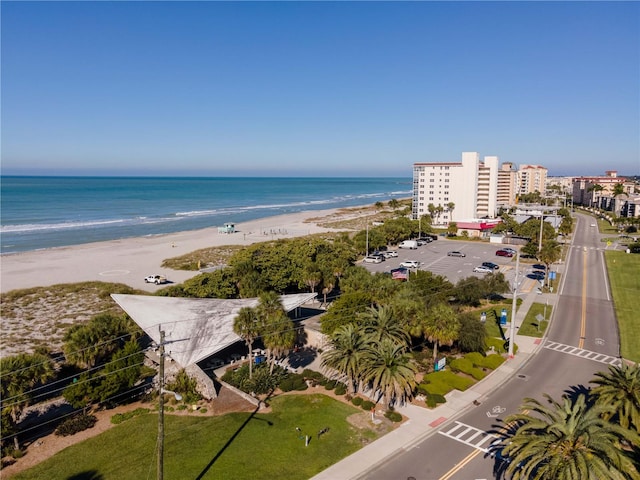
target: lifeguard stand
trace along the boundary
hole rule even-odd
[[[223,227],[218,227],[218,232],[220,233],[224,233],[228,234],[235,233],[235,224],[233,223],[225,223]]]

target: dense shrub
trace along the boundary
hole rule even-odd
[[[257,365],[253,370],[253,376],[249,379],[249,369],[247,364],[235,370],[229,370],[223,375],[222,380],[247,393],[264,394],[268,393],[276,388],[285,374],[285,371],[279,367],[275,368],[272,375],[269,371],[269,367],[266,363]]]
[[[336,387],[337,383],[335,380],[331,380],[327,382],[326,382],[324,386],[326,390],[332,390]]]
[[[446,399],[443,395],[435,394],[429,394],[426,399],[426,403],[429,408],[435,408],[438,404],[445,403],[446,403]]]
[[[475,380],[480,380],[485,377],[485,373],[480,369],[475,367],[473,363],[469,359],[465,358],[458,358],[449,363],[452,370],[461,372],[472,376]]]
[[[336,385],[335,392],[336,395],[345,395],[347,391],[346,385],[345,385],[342,383],[338,382]]]
[[[325,385],[328,380],[322,373],[309,369],[305,369],[302,373],[303,379],[307,379],[312,381],[314,385],[318,384],[321,385]]]
[[[292,390],[300,391],[307,390],[308,386],[303,375],[293,373],[295,374],[289,374],[280,381],[279,387],[283,392],[294,391]]]
[[[375,405],[373,402],[366,400],[364,400],[361,404],[360,406],[363,410],[368,411],[375,407]]]
[[[168,383],[166,389],[181,394],[185,403],[192,404],[203,398],[197,391],[197,383],[196,379],[191,377],[186,373],[185,369],[181,369],[176,376],[174,380]]]
[[[151,410],[147,408],[138,408],[132,411],[124,413],[116,414],[111,417],[111,423],[115,424],[119,424],[125,421],[140,415],[148,413]]]
[[[207,408],[201,408],[200,410],[199,408],[199,413],[204,414],[205,414],[209,411],[208,410]]]
[[[500,366],[506,359],[501,355],[496,354],[492,354],[485,357],[482,357],[481,361],[477,363],[474,362],[477,366],[494,370]]]
[[[482,367],[485,356],[484,357],[482,353],[476,352],[472,352],[464,355],[464,359],[465,358],[472,362],[473,365],[478,367]]]
[[[55,434],[59,436],[69,436],[93,427],[97,421],[97,417],[82,413],[82,414],[69,418],[57,427]]]
[[[363,399],[361,397],[357,396],[355,396],[351,401],[351,403],[355,406],[359,406],[363,403]]]
[[[398,422],[402,421],[402,415],[394,411],[390,410],[389,409],[386,413],[385,411],[385,417],[391,421],[394,422]]]

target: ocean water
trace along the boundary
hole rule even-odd
[[[412,192],[411,178],[255,178],[79,177],[34,177],[2,176],[0,190],[0,252],[3,254],[132,237],[163,234],[219,226],[227,222],[239,223],[287,213],[371,204],[380,201],[410,197]]]

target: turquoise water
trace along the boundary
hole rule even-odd
[[[2,176],[1,181],[1,208],[0,237],[2,254],[123,238],[170,233],[222,225],[226,222],[240,223],[260,218],[301,211],[325,209],[368,204],[411,196],[412,183],[410,178],[222,178],[74,177],[20,177]]]

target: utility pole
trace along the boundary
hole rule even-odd
[[[164,356],[165,352],[164,348],[165,342],[165,332],[160,329],[160,334],[159,353],[160,357],[159,362],[159,386],[158,427],[158,437],[157,441],[158,445],[157,466],[157,480],[163,480],[163,467],[164,445],[164,403],[163,399],[164,381],[164,364],[165,358]]]
[[[516,264],[514,284],[513,291],[513,298],[511,319],[510,332],[509,345],[508,352],[509,358],[513,358],[514,354],[515,332],[515,319],[516,315],[517,293],[518,283],[519,261],[519,250],[516,253]]]

